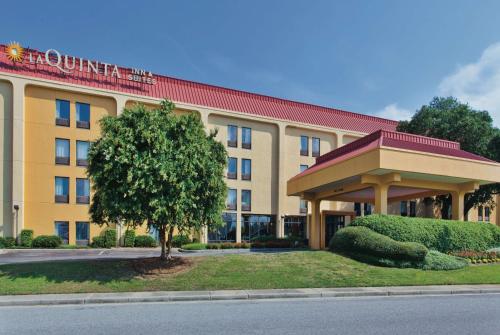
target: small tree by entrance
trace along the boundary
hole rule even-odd
[[[174,231],[199,231],[204,227],[222,225],[221,213],[225,205],[226,187],[223,176],[228,154],[223,145],[215,139],[216,130],[207,134],[199,117],[194,114],[178,116],[173,113],[175,105],[165,99],[158,108],[150,110],[139,104],[129,109],[125,108],[122,114],[117,117],[105,117],[100,121],[102,137],[90,147],[88,161],[88,174],[93,186],[93,194],[90,212],[92,221],[100,225],[122,222],[135,227],[146,224],[148,228],[155,228],[159,233],[161,248],[161,260],[171,260],[172,239]]]

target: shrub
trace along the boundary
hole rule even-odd
[[[124,247],[134,247],[135,233],[135,231],[133,230],[126,230],[126,231],[124,235]]]
[[[140,236],[136,236],[135,239],[134,246],[137,247],[155,247],[157,246],[156,241],[152,236],[148,235],[138,235]]]
[[[500,256],[500,252],[490,251],[485,252],[477,251],[461,251],[459,252],[454,252],[450,253],[451,255],[463,258],[470,261],[471,263],[474,261],[478,261],[484,259],[490,260],[492,262],[498,262],[498,260]]]
[[[434,250],[430,250],[421,265],[421,268],[425,270],[451,270],[460,269],[468,266],[468,261],[462,258],[451,255],[444,254]]]
[[[366,227],[348,227],[338,231],[331,240],[329,246],[331,250],[343,252],[363,254],[380,258],[403,261],[416,262],[423,261],[429,250],[422,244],[411,242],[399,242],[381,234],[377,233]]]
[[[103,236],[96,236],[92,238],[92,240],[91,247],[96,248],[106,248],[105,237]]]
[[[117,242],[117,234],[115,229],[107,229],[104,233],[104,246],[107,248],[115,247]]]
[[[379,233],[387,236],[397,241],[406,242],[415,242],[423,244],[428,248],[438,250],[442,252],[465,250],[470,250],[483,251],[500,244],[500,227],[487,223],[478,223],[448,220],[420,218],[414,218],[386,215],[371,215],[357,218],[350,224],[353,226],[365,226]]]
[[[201,243],[188,243],[190,244],[185,244],[181,246],[183,250],[203,250],[207,248],[207,244]]]
[[[33,236],[33,230],[22,230],[20,236],[20,245],[23,247],[30,247],[32,246]]]
[[[16,243],[15,238],[11,237],[0,237],[0,248],[11,248],[15,247]]]
[[[206,249],[220,249],[221,247],[222,246],[218,243],[210,243],[206,245]]]
[[[180,248],[182,245],[191,243],[189,236],[181,234],[179,235],[177,235],[173,236],[172,241],[172,246],[178,248]]]
[[[32,247],[35,248],[55,248],[59,247],[62,243],[62,239],[58,236],[52,235],[41,235],[32,240]]]

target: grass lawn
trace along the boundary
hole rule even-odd
[[[0,266],[0,295],[19,294],[138,291],[169,290],[253,289],[277,288],[334,287],[405,285],[458,284],[500,284],[500,265],[470,266],[464,269],[449,271],[426,271],[414,269],[400,269],[371,266],[325,251],[297,251],[287,253],[271,254],[211,256],[190,258],[192,266],[185,270],[174,274],[141,275],[132,265],[130,260],[90,261],[69,261],[7,265]]]

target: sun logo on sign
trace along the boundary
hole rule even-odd
[[[24,53],[24,50],[22,46],[17,42],[10,42],[12,43],[8,44],[6,48],[7,58],[12,61],[17,62],[22,62]]]

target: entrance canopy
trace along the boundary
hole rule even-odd
[[[299,196],[312,202],[313,217],[315,207],[322,200],[374,203],[376,213],[387,214],[387,202],[414,199],[443,194],[452,194],[452,214],[454,219],[463,220],[464,193],[472,192],[481,185],[500,182],[500,164],[483,157],[461,150],[459,143],[415,135],[383,130],[379,130],[317,158],[314,165],[288,181],[286,193],[290,196]]]

